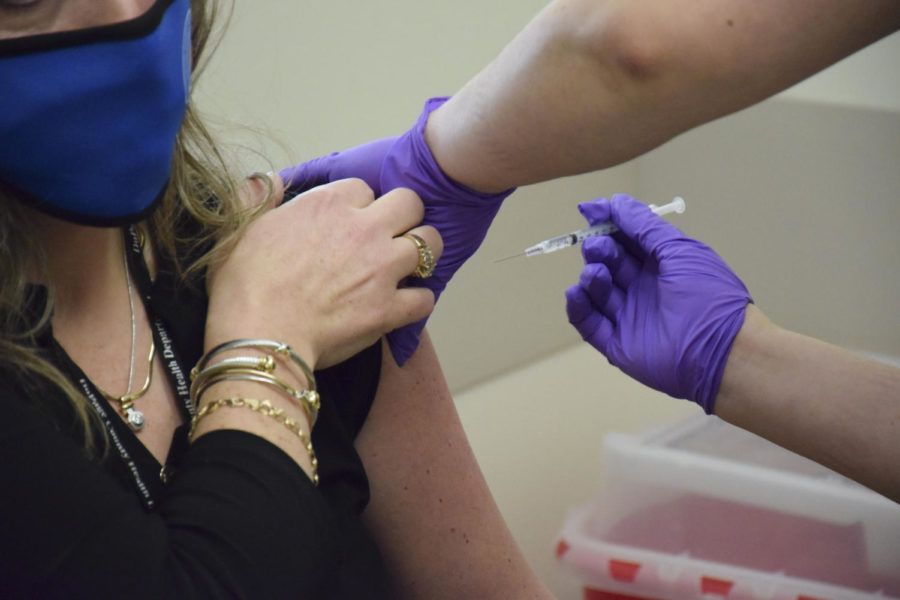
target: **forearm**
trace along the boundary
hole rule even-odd
[[[811,338],[779,328],[768,321],[758,309],[750,305],[744,325],[733,344],[716,401],[716,414],[723,419],[827,466],[900,503],[900,477],[896,468],[900,461],[900,370]]]
[[[194,437],[198,438],[207,433],[223,429],[244,431],[258,436],[275,445],[297,463],[310,478],[314,478],[316,471],[312,463],[313,455],[309,453],[307,445],[312,429],[308,416],[301,408],[298,403],[287,398],[285,394],[275,390],[270,386],[258,383],[239,381],[235,382],[228,381],[213,385],[201,407],[221,399],[235,399],[241,406],[233,407],[228,406],[205,415],[198,423],[194,431]],[[281,410],[283,417],[276,418],[267,412],[249,408],[247,404],[248,399],[251,403],[269,401],[274,411]]]
[[[695,126],[756,103],[900,28],[900,6],[893,0],[873,0],[862,5],[851,0],[762,1],[710,0],[662,3],[649,0],[557,0],[549,5],[490,64],[431,117],[425,137],[443,171],[458,181],[481,191],[492,191],[611,166],[641,154]]]
[[[257,437],[238,431],[214,432],[199,439],[185,453],[155,510],[146,513],[129,485],[113,474],[118,467],[110,464],[109,471],[88,457],[81,446],[58,430],[32,399],[2,383],[0,393],[5,413],[0,429],[0,454],[5,458],[0,473],[5,486],[0,499],[0,555],[0,575],[4,598],[228,598],[296,598],[297,581],[303,581],[314,598],[326,578],[320,574],[336,561],[336,528],[330,508],[300,469],[281,450]]]

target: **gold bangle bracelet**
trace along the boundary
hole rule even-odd
[[[238,339],[218,345],[205,354],[191,372],[203,370],[213,356],[229,350],[241,348],[252,348],[268,350],[288,358],[299,367],[307,379],[308,388],[313,391],[317,390],[316,381],[312,370],[307,363],[292,350],[287,344],[263,339]]]
[[[232,357],[223,359],[219,362],[209,366],[205,366],[202,370],[198,369],[199,365],[194,367],[191,371],[190,376],[191,381],[190,396],[194,399],[196,404],[196,390],[202,386],[204,381],[218,372],[222,372],[231,369],[243,371],[249,371],[261,373],[273,373],[276,366],[274,358],[270,355],[265,355],[260,357]]]
[[[224,407],[235,408],[246,408],[263,415],[274,419],[286,427],[300,439],[311,461],[311,471],[310,478],[316,487],[319,482],[317,469],[318,461],[310,438],[295,420],[285,415],[284,410],[276,407],[268,400],[259,400],[250,398],[231,397],[217,399],[204,405],[191,420],[189,435],[189,439],[193,441],[198,423],[205,417]]]
[[[269,385],[288,395],[290,399],[304,410],[310,422],[310,428],[315,426],[321,404],[318,393],[313,390],[297,390],[279,378],[267,372],[251,369],[244,369],[225,365],[221,368],[214,364],[200,373],[192,384],[191,393],[195,406],[199,406],[202,397],[206,390],[214,384],[230,380],[250,381]]]

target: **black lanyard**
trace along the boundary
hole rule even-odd
[[[145,306],[153,330],[154,342],[158,350],[158,354],[163,361],[170,385],[175,394],[183,417],[188,421],[194,414],[194,408],[189,395],[190,382],[188,378],[189,371],[185,369],[162,319],[152,313],[152,290],[153,286],[143,254],[143,246],[140,233],[132,226],[125,231],[125,240],[130,270]]]
[[[107,433],[111,446],[116,452],[130,474],[140,499],[146,510],[154,510],[158,498],[154,498],[153,490],[160,487],[153,480],[165,482],[168,475],[175,469],[187,447],[187,425],[194,413],[189,391],[188,371],[184,366],[162,319],[151,313],[152,283],[149,272],[143,257],[143,249],[140,235],[134,226],[125,231],[126,256],[135,283],[148,314],[155,343],[164,365],[168,380],[186,424],[176,429],[168,457],[160,472],[147,472],[147,468],[142,468],[127,447],[142,444],[127,425],[118,417],[95,385],[71,359],[57,342],[53,342],[61,360],[99,417]],[[140,448],[142,452],[150,453],[144,448]]]

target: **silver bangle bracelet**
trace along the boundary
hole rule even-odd
[[[192,372],[204,369],[212,357],[219,353],[238,348],[253,348],[269,350],[277,354],[287,357],[299,367],[308,380],[308,388],[313,391],[317,390],[315,377],[312,370],[306,362],[293,351],[291,347],[284,343],[262,339],[238,339],[218,345],[204,355]]]

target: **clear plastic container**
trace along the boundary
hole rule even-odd
[[[604,439],[605,472],[603,494],[595,503],[571,513],[560,534],[556,550],[560,562],[584,582],[585,600],[613,600],[626,599],[683,600],[716,598],[766,600],[850,600],[900,598],[900,506],[826,468],[713,417],[700,417],[639,435],[611,434]]]

